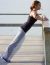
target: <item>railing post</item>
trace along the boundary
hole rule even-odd
[[[42,19],[42,36],[44,47],[44,60],[43,58],[44,62],[44,65],[46,65],[46,55],[45,44],[45,38],[44,27],[44,22]],[[43,15],[42,18],[43,19]]]
[[[50,29],[49,22],[48,21],[44,21],[43,24],[42,29],[43,27],[43,36],[44,42],[45,46],[44,44],[45,50],[44,48],[45,56],[45,65],[50,65]]]

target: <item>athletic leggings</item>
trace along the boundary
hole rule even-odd
[[[11,59],[15,53],[17,50],[18,52],[18,50],[20,47],[22,42],[24,41],[25,33],[20,26],[20,29],[17,34],[13,40],[6,49],[2,57],[5,59],[10,60],[11,60]]]
[[[15,53],[19,48],[20,47],[22,42],[24,42],[21,40],[23,40],[26,33],[32,26],[37,20],[31,16],[29,16],[27,22],[25,23],[21,26],[19,31],[18,32],[18,33],[10,44],[3,55],[3,58],[9,60],[10,60]],[[15,52],[15,50],[16,50],[16,51]]]

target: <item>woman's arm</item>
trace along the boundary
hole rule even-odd
[[[34,16],[32,17],[38,20],[44,21],[48,21],[48,18],[45,16],[40,15],[42,14],[37,14],[37,11],[31,11],[29,15],[32,16]]]
[[[38,13],[36,16],[37,21],[38,20],[44,21],[48,21],[48,18],[46,16],[42,16],[41,14],[41,17]]]

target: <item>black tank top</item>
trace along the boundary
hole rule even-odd
[[[24,23],[21,27],[25,33],[28,31],[37,20],[38,19],[36,19],[31,16],[29,16],[27,22]]]

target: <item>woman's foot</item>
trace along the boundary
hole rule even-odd
[[[0,59],[0,65],[7,65],[7,63],[1,56]]]
[[[5,59],[6,58],[4,58],[0,56],[0,65],[8,65],[6,64],[10,63],[10,61]]]
[[[6,59],[3,57],[4,60],[8,63],[12,62],[11,61]]]

